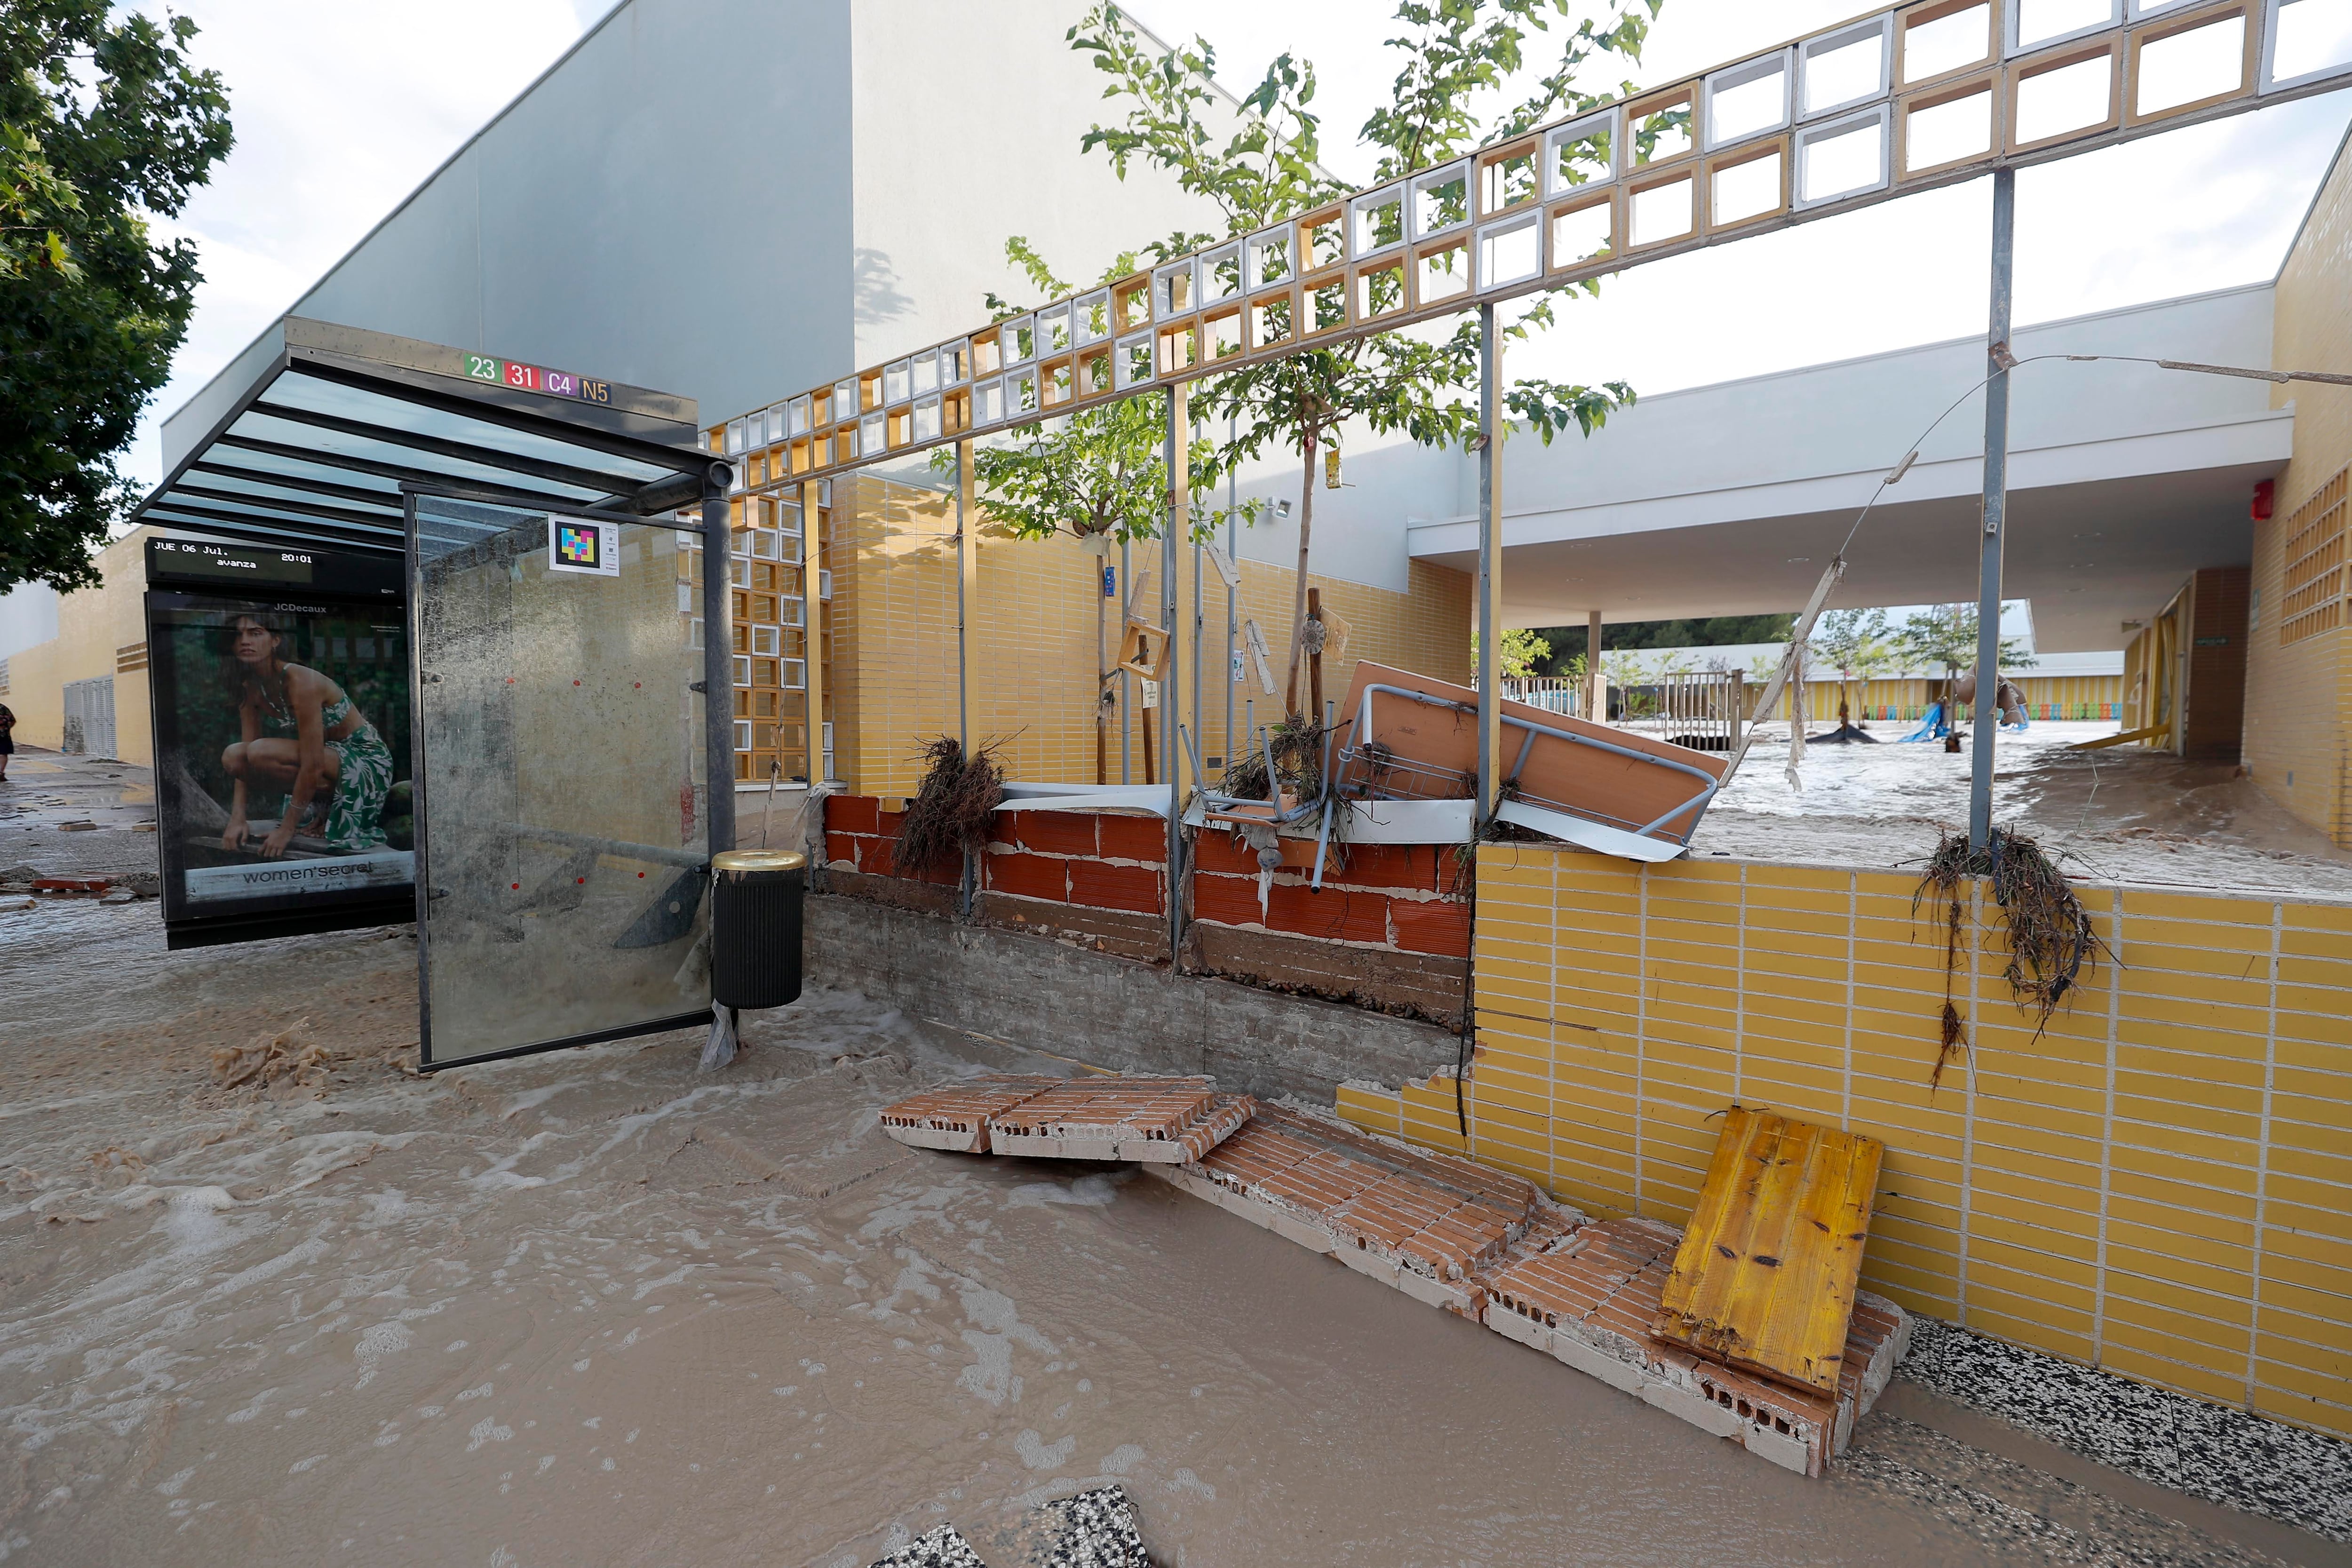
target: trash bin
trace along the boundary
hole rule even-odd
[[[713,857],[712,982],[714,1002],[727,1007],[759,1009],[782,1006],[797,999],[802,991],[803,925],[806,858],[802,852],[779,850],[731,850]]]

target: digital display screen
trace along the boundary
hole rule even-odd
[[[147,595],[148,646],[152,678],[159,847],[167,925],[274,919],[276,931],[310,910],[321,915],[320,930],[349,924],[357,906],[381,906],[385,921],[413,919],[415,868],[408,634],[402,605],[285,593],[207,593],[154,590]]]
[[[284,587],[306,587],[320,595],[362,597],[393,603],[404,600],[404,560],[395,550],[355,551],[254,546],[182,538],[150,538],[147,549],[147,579],[152,586],[182,585],[208,590],[236,584],[265,590]]]
[[[162,572],[171,575],[198,578],[209,581],[306,584],[312,584],[315,562],[311,552],[257,549],[194,541],[154,540],[150,560],[160,563]]]

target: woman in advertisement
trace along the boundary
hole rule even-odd
[[[222,763],[235,783],[229,819],[220,841],[225,849],[238,850],[248,839],[248,794],[258,785],[288,792],[283,816],[259,847],[262,859],[280,858],[315,800],[326,803],[326,821],[319,836],[336,852],[364,851],[385,842],[378,820],[393,783],[394,759],[377,731],[335,680],[320,671],[287,660],[285,627],[271,624],[281,618],[241,612],[229,616],[231,661],[226,671],[227,695],[239,718],[241,739],[224,751]]]

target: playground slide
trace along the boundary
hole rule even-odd
[[[1916,742],[1940,740],[1950,729],[1944,717],[1945,709],[1941,702],[1931,703],[1921,724],[1912,732],[1900,738],[1903,742]]]

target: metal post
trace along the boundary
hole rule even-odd
[[[2014,171],[2004,167],[1994,174],[1983,482],[1976,688],[1969,813],[1969,842],[1974,850],[1987,847],[1991,826],[1991,794],[1998,719],[1999,658],[2011,392],[2009,377],[2013,262]]]
[[[731,520],[729,496],[733,472],[730,463],[714,459],[704,471],[702,481],[704,667],[703,681],[706,721],[706,826],[708,849],[712,855],[734,847],[734,692],[731,629]]]
[[[1477,595],[1478,662],[1478,820],[1482,828],[1491,818],[1498,796],[1500,608],[1497,553],[1498,515],[1501,500],[1500,343],[1492,303],[1480,306],[1479,491]]]
[[[1231,668],[1237,647],[1239,627],[1236,587],[1227,585],[1227,616],[1224,668],[1221,677],[1224,692],[1224,711],[1221,750],[1229,766],[1236,753],[1233,744],[1234,681]],[[1237,416],[1229,416],[1228,449],[1225,455],[1228,465],[1228,491],[1226,554],[1237,576],[1239,572],[1237,531],[1237,475],[1231,464],[1233,447],[1237,444]]]
[[[1126,785],[1131,784],[1131,718],[1134,703],[1136,677],[1122,669],[1118,675],[1118,686],[1120,784]],[[1114,628],[1115,647],[1119,646],[1126,635],[1124,613],[1132,594],[1131,542],[1123,537],[1119,545],[1119,568],[1117,601],[1121,618]]]
[[[1593,721],[1607,721],[1606,696],[1607,682],[1601,668],[1601,648],[1602,635],[1602,612],[1597,610],[1589,611],[1586,689],[1584,696],[1587,719]]]
[[[974,442],[964,440],[957,442],[955,511],[959,565],[957,603],[959,628],[959,740],[968,758],[974,744],[971,716],[971,674],[977,632],[975,615],[977,595],[977,509],[974,492]]]
[[[823,603],[819,591],[826,554],[820,517],[821,489],[819,481],[804,481],[800,488],[803,542],[801,582],[803,604],[803,686],[807,776],[811,802],[820,802],[828,775],[824,763],[824,726],[825,651]],[[821,803],[809,808],[821,817]]]
[[[1169,486],[1162,545],[1162,623],[1172,639],[1163,660],[1160,696],[1161,765],[1169,791],[1165,862],[1171,967],[1176,964],[1183,933],[1183,807],[1185,800],[1185,759],[1179,718],[1181,711],[1180,666],[1172,642],[1179,607],[1177,572],[1180,537],[1189,533],[1189,386],[1181,381],[1168,389],[1165,464]],[[1196,572],[1194,588],[1196,629],[1198,621],[1199,587]],[[1192,652],[1198,660],[1197,629]]]

